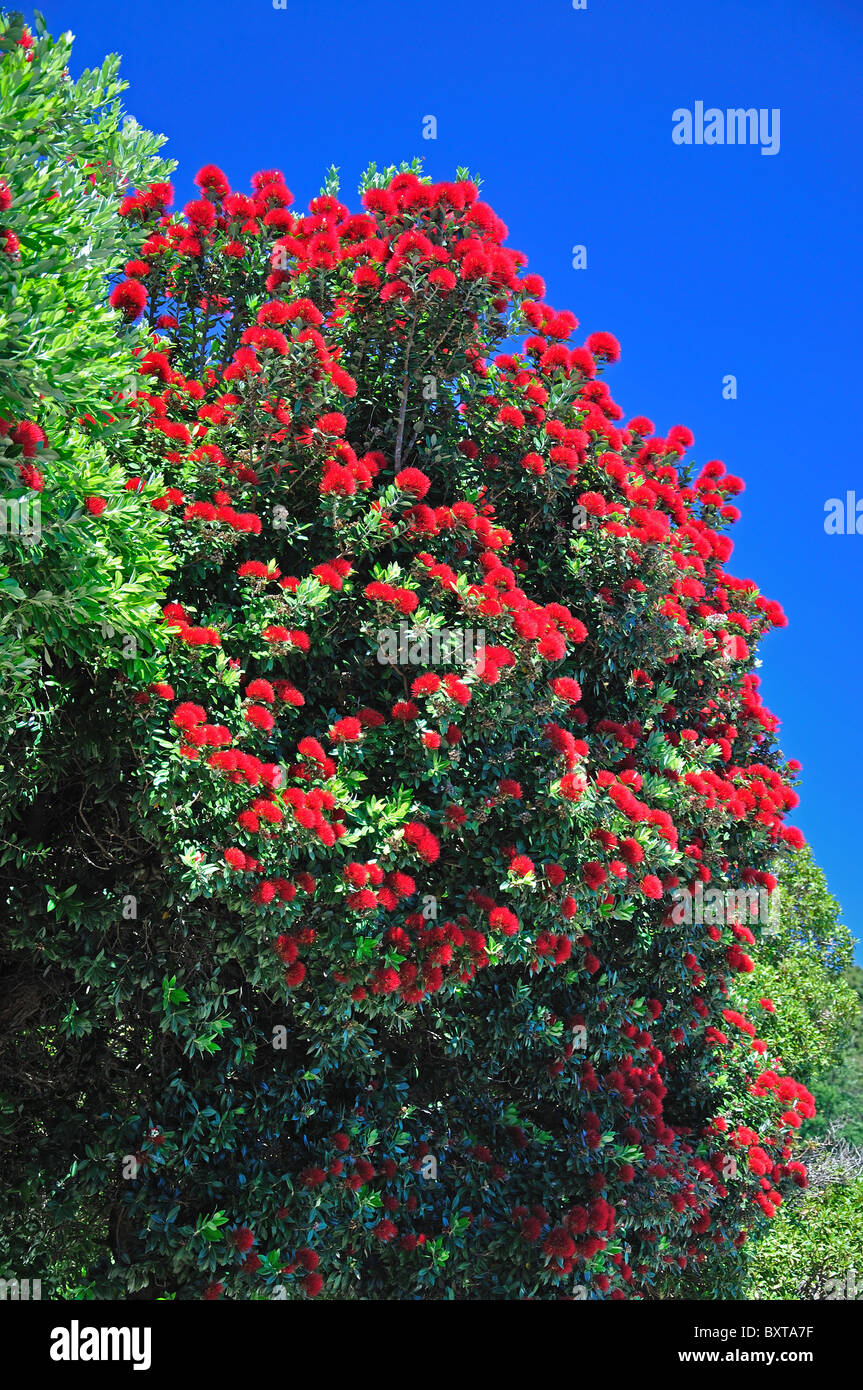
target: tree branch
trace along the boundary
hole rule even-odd
[[[409,385],[410,357],[418,316],[418,305],[414,310],[405,350],[405,362],[395,453],[395,470],[399,470],[401,462]]]

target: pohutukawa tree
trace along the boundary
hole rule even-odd
[[[133,494],[176,559],[147,689],[124,673],[120,640],[101,688],[102,745],[87,775],[110,780],[85,829],[71,817],[46,848],[55,910],[49,920],[35,880],[14,890],[28,924],[16,947],[51,962],[69,992],[47,1034],[98,1059],[92,1088],[31,1145],[60,1214],[104,1213],[104,1257],[87,1276],[104,1296],[534,1299],[648,1297],[721,1264],[805,1177],[790,1141],[812,1101],[727,1001],[735,973],[748,970],[758,923],[672,920],[674,888],[773,888],[772,864],[803,838],[783,818],[798,801],[752,666],[760,637],[785,621],[778,605],[726,571],[741,482],[716,461],[690,465],[691,431],[623,417],[600,373],[620,352],[606,331],[575,345],[577,319],[546,304],[544,287],[467,174],[435,185],[413,167],[364,177],[360,212],[343,206],[334,180],[299,214],[280,171],[256,173],[249,193],[233,192],[214,165],[196,175],[200,196],[172,216],[164,184],[130,191],[118,215],[140,229],[140,248],[110,296],[130,325],[145,315],[133,427],[116,447]],[[88,525],[106,525],[112,508],[91,497]]]

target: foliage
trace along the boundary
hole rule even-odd
[[[756,1247],[745,1292],[750,1299],[862,1299],[863,1295],[863,1178],[853,1183],[837,1185],[813,1192],[781,1214]]]
[[[726,571],[739,482],[715,460],[695,471],[684,426],[659,436],[645,416],[626,423],[601,376],[620,348],[607,332],[571,347],[575,316],[554,310],[468,174],[434,186],[413,169],[368,174],[359,215],[340,203],[335,175],[300,216],[279,171],[261,171],[242,195],[211,165],[181,217],[167,216],[159,189],[142,179],[119,203],[121,225],[139,229],[140,250],[110,298],[131,324],[144,311],[158,339],[142,357],[133,425],[109,443],[145,527],[164,523],[176,566],[148,681],[82,652],[37,750],[29,745],[6,821],[8,948],[17,973],[14,1071],[5,1072],[7,1210],[28,1201],[42,1231],[11,1221],[10,1262],[38,1261],[57,1222],[87,1231],[102,1253],[53,1268],[56,1288],[110,1297],[651,1298],[693,1266],[705,1282],[805,1177],[791,1141],[812,1100],[728,997],[735,976],[750,971],[759,922],[674,917],[671,894],[701,886],[772,891],[774,862],[803,841],[784,818],[798,801],[753,669],[759,638],[784,622],[780,607]],[[470,647],[441,660],[432,638],[466,634]]]
[[[734,993],[752,1017],[761,1014],[763,998],[776,1009],[759,1018],[759,1032],[794,1075],[812,1086],[816,1077],[841,1064],[856,1024],[859,1028],[860,1007],[857,995],[845,977],[852,963],[853,939],[849,930],[839,920],[839,905],[827,889],[825,878],[807,846],[778,873],[779,914],[773,929],[763,933],[753,972],[740,977]]]
[[[124,183],[162,179],[169,168],[156,156],[161,140],[122,116],[117,57],[74,81],[70,77],[71,34],[55,42],[41,31],[34,40],[16,15],[0,15],[0,140],[3,150],[0,186],[0,509],[0,679],[5,697],[0,732],[8,732],[38,669],[91,656],[119,642],[119,632],[140,642],[150,630],[170,558],[155,518],[144,517],[125,487],[127,479],[111,452],[112,444],[129,424],[124,398],[134,384],[134,330],[118,330],[118,316],[106,303],[105,283],[135,248],[129,226],[116,217],[116,204]],[[87,498],[99,495],[108,505],[99,520],[88,511]],[[132,670],[144,676],[146,664],[133,661]]]
[[[817,1115],[806,1123],[805,1133],[812,1136],[823,1136],[829,1126],[840,1125],[843,1133],[850,1144],[863,1148],[863,969],[853,965],[846,970],[845,981],[855,994],[857,1002],[854,1026],[844,1050],[841,1062],[824,1075],[816,1077],[812,1084],[817,1104]]]

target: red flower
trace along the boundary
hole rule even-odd
[[[512,779],[505,778],[500,781],[498,785],[498,789],[501,795],[510,797],[516,800],[521,800],[523,796],[523,790],[520,783]]]
[[[619,342],[611,333],[601,331],[592,333],[586,341],[586,347],[594,357],[598,357],[612,363],[619,360],[621,351]]]
[[[362,734],[362,723],[355,717],[346,717],[337,721],[328,732],[330,739],[335,742],[353,742],[359,740]]]
[[[271,731],[274,727],[275,721],[271,713],[264,706],[258,705],[252,705],[247,708],[245,712],[245,720],[262,731]]]
[[[558,697],[576,705],[580,701],[582,694],[581,688],[577,681],[568,677],[559,677],[550,682],[551,688]]]
[[[224,173],[216,166],[212,164],[206,164],[194,176],[194,183],[204,191],[212,193],[215,198],[221,200],[230,192],[230,186]]]
[[[384,1217],[374,1228],[374,1233],[380,1241],[385,1243],[394,1239],[398,1234],[397,1227],[388,1219]]]
[[[491,926],[501,931],[503,935],[510,937],[517,933],[520,925],[518,917],[510,909],[498,906],[493,908],[489,914],[489,922]]]
[[[439,690],[441,683],[440,678],[434,673],[428,673],[418,677],[411,683],[411,693],[417,696],[429,695],[435,693]]]
[[[450,270],[444,267],[438,267],[430,273],[428,278],[429,284],[440,290],[444,293],[447,293],[456,287],[457,281],[455,274]]]
[[[420,500],[424,498],[428,492],[431,485],[429,478],[419,469],[411,467],[402,470],[395,476],[395,484],[402,491],[409,492]]]
[[[416,719],[419,715],[419,710],[416,704],[412,701],[399,701],[392,707],[391,714],[394,719],[401,722],[410,722]]]
[[[543,1252],[550,1258],[568,1259],[575,1253],[575,1244],[563,1227],[558,1227],[550,1232],[543,1244]]]
[[[596,889],[602,886],[606,881],[607,875],[605,870],[599,862],[592,861],[585,864],[582,868],[582,877],[587,886],[592,889]]]
[[[111,292],[109,300],[112,307],[121,310],[129,322],[140,316],[147,302],[148,297],[146,288],[137,280],[128,279],[119,283]]]
[[[343,435],[347,426],[347,421],[345,416],[338,412],[329,412],[319,417],[315,423],[317,429],[324,433],[336,435]]]
[[[199,705],[189,702],[178,705],[172,717],[172,722],[179,728],[187,730],[203,722],[206,717],[206,711]]]
[[[44,430],[34,422],[29,420],[22,420],[7,431],[12,442],[20,447],[24,458],[31,459],[35,457],[38,449],[47,442]],[[0,423],[0,433],[2,433],[2,423]]]
[[[238,1252],[244,1253],[250,1250],[254,1243],[255,1237],[251,1229],[245,1226],[241,1226],[234,1229],[228,1233],[228,1239]]]
[[[199,199],[188,202],[183,210],[187,219],[197,232],[207,232],[215,226],[216,214],[213,205],[207,199]]]
[[[436,838],[425,826],[417,822],[411,822],[406,825],[403,833],[405,842],[415,847],[421,858],[427,863],[433,863],[439,858],[440,846]]]
[[[323,321],[323,316],[319,309],[307,298],[301,298],[288,305],[287,319],[293,321],[300,320],[313,326],[319,326]]]
[[[259,678],[254,680],[247,686],[245,694],[248,698],[261,699],[271,704],[275,699],[275,692],[272,685],[264,679]]]

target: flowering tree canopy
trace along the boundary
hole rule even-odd
[[[803,840],[784,820],[798,800],[753,668],[758,640],[785,620],[779,605],[727,571],[740,482],[718,461],[690,464],[691,431],[624,416],[604,380],[620,346],[606,331],[578,341],[576,317],[556,308],[468,174],[434,185],[414,166],[365,175],[359,211],[342,204],[334,176],[302,214],[277,169],[257,173],[242,193],[212,164],[197,173],[198,196],[175,215],[165,181],[135,183],[120,201],[118,221],[138,242],[109,299],[137,344],[137,380],[109,455],[127,479],[120,498],[92,488],[81,524],[96,537],[131,503],[175,562],[143,683],[116,640],[95,673],[85,738],[68,711],[51,725],[53,764],[34,773],[40,824],[16,831],[25,866],[11,890],[14,955],[34,980],[52,970],[31,1020],[75,1066],[76,1089],[44,1099],[51,1123],[31,1124],[27,1172],[47,1172],[49,1210],[73,1221],[108,1212],[87,1277],[99,1296],[410,1298],[652,1298],[695,1267],[709,1277],[806,1177],[790,1143],[813,1102],[728,997],[761,926],[744,912],[678,914],[672,905],[698,888],[770,898],[775,862]]]

